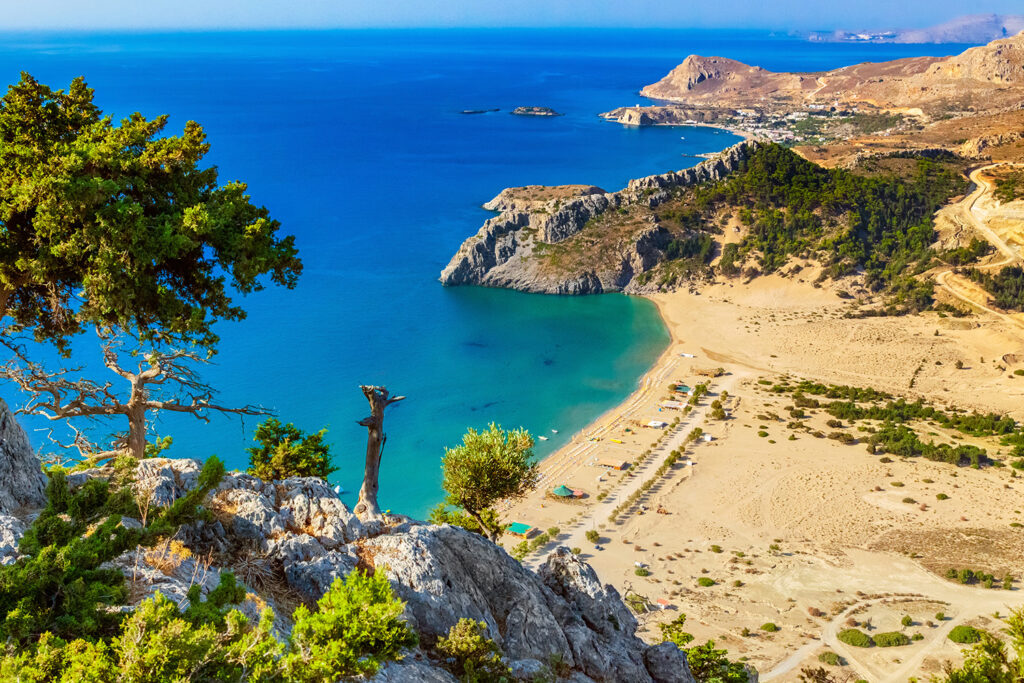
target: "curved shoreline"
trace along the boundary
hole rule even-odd
[[[667,346],[650,367],[637,379],[636,386],[620,403],[604,411],[571,436],[568,442],[537,461],[541,469],[541,486],[556,474],[564,470],[569,461],[598,448],[601,440],[625,419],[630,417],[644,406],[644,400],[675,367],[682,341],[666,316],[661,303],[651,296],[643,295],[628,295],[644,299],[654,304],[669,338]],[[507,509],[508,505],[503,503],[502,508]]]

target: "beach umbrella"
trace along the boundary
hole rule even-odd
[[[553,490],[553,494],[562,497],[571,497],[574,491],[563,484]]]

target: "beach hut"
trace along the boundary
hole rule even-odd
[[[525,523],[515,522],[508,525],[506,531],[510,534],[526,538],[535,528]]]
[[[629,467],[629,463],[626,461],[606,459],[602,459],[597,464],[602,467],[618,470],[624,470]]]
[[[684,408],[686,404],[684,402],[671,400],[666,400],[658,403],[659,407],[669,409],[673,409],[678,410]]]
[[[552,493],[557,496],[562,497],[573,497],[573,490],[563,484],[553,489]]]
[[[657,420],[653,420],[648,422],[647,426],[658,429],[662,429],[668,426],[667,422]]]

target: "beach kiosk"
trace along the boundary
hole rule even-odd
[[[515,522],[510,524],[509,524],[506,530],[510,534],[524,538],[528,537],[535,528],[525,523]]]
[[[552,493],[556,496],[564,498],[569,498],[573,497],[574,492],[570,488],[563,484],[553,489]]]

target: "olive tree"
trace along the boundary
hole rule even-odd
[[[533,460],[534,439],[525,429],[506,431],[492,422],[486,431],[480,432],[470,428],[464,436],[462,444],[454,448],[447,448],[442,460],[443,486],[448,504],[460,507],[477,522],[491,540],[497,540],[502,530],[494,515],[488,514],[494,504],[502,500],[521,498],[537,484],[538,466]]]
[[[193,342],[212,350],[218,341],[210,326],[216,321],[244,319],[245,311],[234,303],[229,292],[245,294],[262,288],[265,275],[275,284],[293,287],[302,268],[292,236],[278,236],[279,225],[264,208],[251,203],[245,183],[219,184],[217,167],[201,165],[209,147],[202,126],[189,120],[180,135],[164,135],[168,116],[148,119],[136,112],[116,123],[93,103],[93,92],[80,77],[72,81],[68,90],[54,90],[25,73],[0,99],[0,318],[9,329],[31,331],[37,340],[51,342],[66,353],[69,338],[89,325],[133,331],[146,340],[178,344]]]

